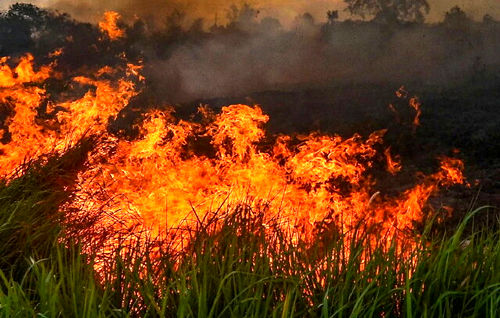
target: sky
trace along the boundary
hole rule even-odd
[[[61,11],[68,12],[74,17],[80,20],[97,21],[105,10],[118,10],[130,15],[137,14],[143,16],[155,11],[155,14],[164,3],[172,3],[186,11],[192,12],[194,16],[203,16],[211,23],[217,18],[220,22],[226,16],[228,7],[232,4],[248,3],[259,9],[261,17],[272,16],[280,19],[285,25],[289,23],[299,14],[309,12],[319,21],[323,21],[328,10],[339,10],[341,19],[350,17],[347,11],[343,11],[345,5],[343,0],[24,0],[39,6],[55,8]],[[432,10],[426,20],[432,22],[439,21],[451,7],[458,5],[463,9],[474,19],[479,20],[487,13],[500,20],[500,0],[428,0]],[[11,4],[23,0],[0,0],[0,9],[6,9]]]

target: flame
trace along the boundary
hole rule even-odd
[[[420,126],[420,118],[422,114],[421,105],[419,99],[415,96],[410,98],[409,97],[408,102],[409,106],[415,110],[415,115],[412,122],[412,127],[413,133],[415,133],[418,126]],[[404,86],[401,86],[395,93],[396,96],[401,99],[407,99],[409,94],[406,90]],[[397,122],[401,122],[400,116],[394,105],[390,104],[389,105],[389,109],[395,114]]]
[[[414,131],[420,124],[420,117],[422,112],[421,109],[421,104],[416,96],[409,99],[409,104],[416,112],[413,122]]]
[[[408,96],[408,92],[406,91],[405,86],[401,86],[395,93],[395,95],[399,98],[406,98]]]
[[[391,154],[390,147],[388,147],[384,152],[385,158],[386,156],[387,171],[394,175],[401,171],[402,167],[399,157],[397,156],[393,158]]]
[[[396,211],[400,211],[405,216],[398,219],[398,227],[403,228],[408,228],[414,223],[422,219],[423,215],[422,212],[424,206],[431,194],[435,192],[440,185],[445,186],[464,183],[464,177],[462,172],[464,167],[462,161],[458,159],[445,157],[441,158],[440,171],[425,178],[424,182],[405,192],[405,199],[401,201]]]
[[[15,69],[12,69],[7,65],[8,57],[0,57],[0,88],[7,88],[22,84],[31,82],[35,83],[43,81],[50,77],[50,67],[46,66],[42,67],[40,70],[35,72],[33,68],[33,61],[34,59],[31,53],[20,59],[20,61]]]
[[[121,17],[120,14],[114,11],[105,11],[102,21],[99,22],[99,27],[102,33],[106,34],[112,41],[117,40],[125,36],[125,31],[118,26],[118,22]]]
[[[377,131],[365,138],[357,133],[350,138],[314,133],[301,137],[282,135],[275,138],[265,134],[264,125],[270,119],[259,106],[231,105],[223,108],[217,115],[202,106],[199,111],[203,118],[200,122],[178,120],[171,109],[151,111],[139,127],[140,135],[134,140],[118,138],[107,133],[108,120],[115,118],[137,92],[131,77],[141,82],[140,67],[130,64],[125,69],[104,67],[92,76],[75,76],[71,83],[76,87],[92,87],[81,98],[54,104],[41,83],[52,75],[50,67],[33,68],[33,57],[28,55],[13,69],[7,65],[7,58],[2,58],[0,65],[0,102],[11,106],[15,114],[8,119],[9,142],[0,145],[0,175],[9,175],[26,159],[65,149],[89,133],[101,137],[96,150],[90,155],[87,168],[78,174],[76,198],[62,209],[76,212],[76,218],[103,211],[96,226],[114,233],[100,247],[103,255],[113,249],[124,234],[147,233],[148,237],[168,237],[169,231],[189,228],[221,210],[230,209],[243,202],[253,210],[265,212],[263,223],[278,219],[281,229],[291,232],[295,241],[313,243],[320,225],[326,225],[343,234],[350,233],[360,224],[376,230],[378,237],[411,230],[415,223],[422,221],[427,200],[442,187],[464,182],[462,162],[457,159],[442,157],[440,171],[423,178],[419,183],[398,195],[388,195],[376,182],[370,172],[379,158],[377,149],[381,147],[386,130]],[[392,159],[389,147],[384,152],[388,171],[393,175],[403,168],[398,158]],[[55,113],[51,120],[39,119],[38,110],[45,102]]]
[[[74,144],[87,134],[104,134],[106,130],[109,119],[115,117],[118,113],[136,93],[133,82],[121,79],[116,82],[109,80],[96,79],[80,76],[73,78],[73,85],[91,87],[83,97],[72,101],[53,104],[42,84],[47,79],[54,74],[50,66],[42,66],[38,71],[34,71],[32,55],[27,55],[21,59],[17,66],[13,69],[6,64],[8,58],[0,58],[0,103],[7,105],[14,113],[6,122],[10,138],[7,144],[0,144],[0,176],[7,176],[27,159],[39,157],[52,152],[59,152]],[[41,119],[38,112],[43,103],[47,106],[47,111],[60,110],[50,119]],[[7,131],[2,131],[3,136]]]
[[[462,172],[464,169],[464,165],[463,161],[455,158],[451,158],[443,156],[441,159],[441,174],[439,180],[441,182],[445,185],[462,184],[466,181]]]
[[[259,145],[266,136],[262,126],[269,119],[258,106],[232,105],[226,107],[207,125],[175,119],[172,112],[155,111],[149,114],[141,127],[141,138],[135,141],[113,140],[113,153],[92,163],[91,168],[80,175],[80,203],[91,204],[93,208],[105,206],[114,213],[102,220],[103,226],[119,228],[120,233],[129,228],[140,228],[155,236],[165,236],[170,229],[188,228],[214,211],[233,207],[241,202],[247,202],[253,209],[266,208],[265,224],[279,217],[282,230],[295,230],[297,240],[313,242],[317,224],[330,220],[344,234],[364,223],[368,227],[378,227],[385,236],[410,229],[423,218],[423,211],[428,198],[438,190],[439,186],[463,182],[460,161],[456,159],[443,160],[441,171],[427,177],[420,183],[395,198],[373,190],[374,183],[367,172],[377,158],[376,145],[381,144],[385,131],[377,131],[364,140],[359,134],[347,139],[310,133],[300,144],[293,146],[292,136],[279,136],[272,147],[263,148]],[[190,142],[206,138],[205,147],[214,147],[210,154],[192,148]],[[109,194],[118,199],[110,202]]]
[[[64,53],[64,49],[63,48],[59,48],[55,50],[47,55],[51,58],[54,58],[60,56]]]

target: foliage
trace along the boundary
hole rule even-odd
[[[467,25],[471,22],[464,11],[458,6],[454,6],[454,7],[449,10],[449,11],[445,13],[443,24],[448,27],[454,29],[463,29],[467,27]]]
[[[190,243],[180,252],[164,243],[158,252],[158,241],[136,246],[132,241],[120,247],[106,272],[95,275],[92,255],[82,253],[75,243],[60,244],[54,239],[60,235],[60,229],[49,221],[47,227],[37,226],[24,233],[23,242],[26,248],[18,250],[17,261],[9,268],[11,253],[19,244],[0,249],[0,317],[64,317],[68,316],[89,317],[221,317],[331,317],[352,316],[377,317],[381,315],[400,316],[496,317],[500,306],[500,252],[499,232],[485,229],[473,231],[469,236],[464,234],[465,227],[480,210],[472,212],[454,232],[430,239],[432,223],[426,228],[411,255],[404,255],[395,248],[385,249],[380,246],[367,245],[367,237],[360,228],[356,239],[348,240],[344,237],[326,237],[310,248],[305,244],[292,244],[288,233],[279,231],[277,226],[262,223],[262,212],[251,210],[243,204],[233,210],[215,213],[207,222],[188,232],[178,232],[190,237]],[[18,231],[6,231],[10,224],[21,221],[42,223],[36,216],[53,214],[56,201],[37,201],[58,192],[52,188],[34,186],[55,177],[50,171],[31,169],[28,173],[4,186],[1,193],[4,198],[0,203],[3,241],[19,240]],[[10,192],[23,193],[25,188],[27,197],[5,198],[5,194]],[[64,162],[74,161],[75,157],[63,157],[56,166],[62,167]],[[275,229],[271,237],[267,234],[269,228]]]
[[[190,238],[190,244],[180,251],[166,244],[158,248],[158,241],[136,246],[130,241],[118,248],[105,271],[96,271],[92,251],[82,252],[73,239],[78,239],[78,229],[87,225],[82,221],[59,214],[59,206],[72,199],[71,184],[84,159],[89,146],[83,143],[60,157],[44,158],[40,161],[27,163],[9,182],[3,181],[0,188],[0,317],[125,317],[129,316],[208,317],[222,316],[243,317],[291,317],[400,316],[497,317],[500,313],[500,246],[499,219],[490,222],[491,229],[476,229],[466,236],[464,229],[481,210],[471,213],[458,228],[451,232],[430,235],[432,223],[416,241],[418,247],[409,255],[400,254],[396,248],[387,249],[367,244],[366,234],[361,231],[354,241],[331,233],[315,245],[291,244],[290,234],[276,230],[271,238],[267,233],[270,224],[262,224],[262,211],[253,211],[243,204],[232,210],[214,213],[208,227],[200,225],[194,231],[178,233]],[[138,23],[127,30],[130,38],[113,45],[102,40],[96,49],[97,30],[89,25],[76,23],[63,15],[56,15],[30,5],[16,5],[0,16],[1,52],[11,54],[37,49],[44,54],[64,43],[66,53],[61,56],[60,65],[110,64],[108,59],[144,37],[146,27]],[[469,114],[462,110],[463,118],[451,119],[443,109],[443,117],[434,123],[443,143],[471,143],[481,157],[492,153],[495,127],[473,127],[465,131],[464,125],[452,125],[457,120],[471,122]],[[388,2],[350,1],[353,5],[359,3],[360,12],[399,21],[419,21],[427,7],[423,1],[399,7]],[[193,42],[206,35],[200,26],[185,32],[174,24],[166,27],[163,43],[173,46],[187,42],[185,35],[190,35]],[[233,22],[225,29],[214,29],[214,36],[243,27],[245,23],[254,25],[256,12],[250,10],[234,13]],[[455,138],[456,127],[472,136],[467,138]],[[267,25],[279,30],[279,21],[267,20]],[[302,20],[314,26],[312,16],[303,15]],[[486,138],[473,137],[479,131],[485,131]],[[335,27],[336,14],[331,13],[331,26]],[[451,100],[454,112],[461,104]],[[78,41],[65,41],[69,34]],[[440,110],[443,104],[440,100],[434,108]],[[463,17],[458,11],[451,16]],[[63,237],[71,232],[74,237]],[[65,224],[68,219],[75,224]]]
[[[59,206],[69,200],[71,196],[70,188],[76,173],[83,163],[90,144],[86,141],[82,141],[74,148],[69,150],[61,157],[54,156],[47,158],[41,158],[36,161],[27,162],[14,173],[13,178],[8,184],[6,180],[0,180],[0,242],[0,270],[9,272],[15,277],[19,277],[24,271],[27,259],[32,257],[39,258],[47,257],[53,245],[58,239],[61,233],[64,215],[59,212]]]
[[[426,0],[345,0],[347,7],[351,14],[358,15],[364,18],[366,16],[374,16],[375,20],[387,23],[402,22],[415,22],[422,23],[424,20],[424,14],[429,13],[430,7]]]

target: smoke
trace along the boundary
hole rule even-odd
[[[260,21],[252,20],[214,31],[208,36],[192,35],[191,40],[165,45],[169,48],[164,56],[153,49],[145,49],[148,63],[146,69],[147,75],[168,101],[174,102],[225,96],[237,96],[265,90],[288,90],[303,87],[326,87],[341,84],[364,83],[377,83],[431,85],[447,87],[478,77],[497,72],[500,64],[500,58],[497,53],[500,49],[500,42],[497,35],[499,24],[488,25],[466,21],[461,25],[419,25],[403,26],[396,29],[375,23],[340,22],[328,25],[315,23],[311,17],[307,15],[295,20],[290,30],[280,26],[277,20],[269,19]]]
[[[193,0],[132,0],[114,1],[84,0],[75,1],[63,0],[39,0],[40,4],[69,13],[76,18],[80,20],[95,22],[102,13],[107,10],[112,10],[120,12],[127,19],[137,16],[149,20],[154,20],[161,23],[163,19],[175,10],[186,14],[186,20],[191,21],[199,18],[203,18],[210,23],[225,23],[228,21],[227,16],[230,12],[232,6],[240,7],[245,4],[249,4],[253,7],[258,8],[261,13],[278,18],[286,24],[292,21],[295,16],[306,11],[319,16],[324,14],[327,10],[336,9],[340,9],[344,7],[342,0],[298,0],[294,1],[274,0],[263,1],[261,0],[213,0],[209,1]]]
[[[291,24],[296,16],[308,12],[318,21],[324,21],[326,17],[325,12],[329,10],[339,10],[341,19],[349,18],[349,14],[344,11],[345,5],[343,0],[231,0],[212,0],[208,1],[200,0],[32,0],[26,1],[41,7],[56,9],[70,14],[78,20],[96,22],[105,10],[114,10],[129,18],[136,16],[146,19],[161,20],[173,10],[179,10],[187,13],[189,19],[203,18],[210,23],[217,21],[223,23],[227,21],[226,16],[232,5],[240,6],[246,3],[258,9],[263,16],[271,16],[277,18],[285,25]],[[486,13],[498,19],[500,18],[500,2],[496,0],[428,0],[432,10],[426,20],[433,22],[439,21],[452,6],[458,5],[466,11],[473,19],[480,20]],[[0,9],[5,10],[11,4],[20,1],[16,0],[1,0]]]
[[[185,19],[173,12],[187,12],[191,14],[215,11],[224,6],[225,1],[212,1],[208,4],[200,1],[170,1],[167,6],[164,1],[156,0],[141,1],[141,6],[135,0],[115,2],[87,0],[74,2],[54,2],[61,10],[94,16],[98,11],[114,8],[129,16],[136,14],[142,17],[124,24],[126,37],[113,43],[100,42],[98,30],[89,30],[90,26],[47,23],[53,28],[41,27],[36,31],[27,26],[36,36],[19,33],[23,40],[12,39],[12,32],[8,32],[11,42],[0,43],[0,53],[7,55],[23,53],[13,51],[13,44],[26,43],[20,48],[31,51],[45,48],[50,50],[65,46],[59,65],[69,64],[79,67],[84,63],[94,66],[109,64],[120,52],[127,52],[128,57],[137,56],[142,58],[149,91],[166,103],[176,103],[217,97],[246,95],[256,91],[285,90],[308,87],[327,87],[339,84],[386,83],[393,85],[409,84],[449,86],[475,78],[488,76],[488,73],[498,74],[500,43],[498,22],[475,22],[461,18],[437,24],[389,25],[372,22],[337,21],[323,22],[310,14],[295,15],[301,4],[305,5],[307,1],[296,1],[298,7],[287,8],[294,17],[286,24],[274,17],[267,16],[260,10],[251,6],[235,7],[225,13],[225,22],[216,25],[208,20],[200,21]],[[148,14],[163,12],[166,21],[155,28],[148,27]],[[279,1],[267,2],[270,8]],[[95,47],[99,41],[102,47]]]

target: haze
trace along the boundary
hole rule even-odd
[[[80,0],[73,1],[64,0],[33,0],[28,2],[43,7],[48,7],[70,13],[75,19],[96,22],[105,10],[115,10],[129,16],[137,15],[144,17],[155,15],[174,7],[186,12],[193,18],[204,17],[210,24],[216,21],[223,23],[230,6],[247,3],[260,10],[261,17],[270,16],[277,18],[285,25],[289,24],[298,14],[309,12],[319,21],[324,21],[328,10],[339,10],[341,19],[350,18],[348,12],[344,11],[345,6],[343,0],[297,0],[293,1],[281,0],[213,0],[209,1],[191,0]],[[496,0],[428,0],[432,10],[427,17],[427,21],[434,22],[441,20],[445,12],[455,5],[459,6],[471,17],[479,21],[487,13],[497,19],[500,18],[500,1]],[[0,9],[7,9],[10,4],[24,1],[10,0],[0,0]]]

